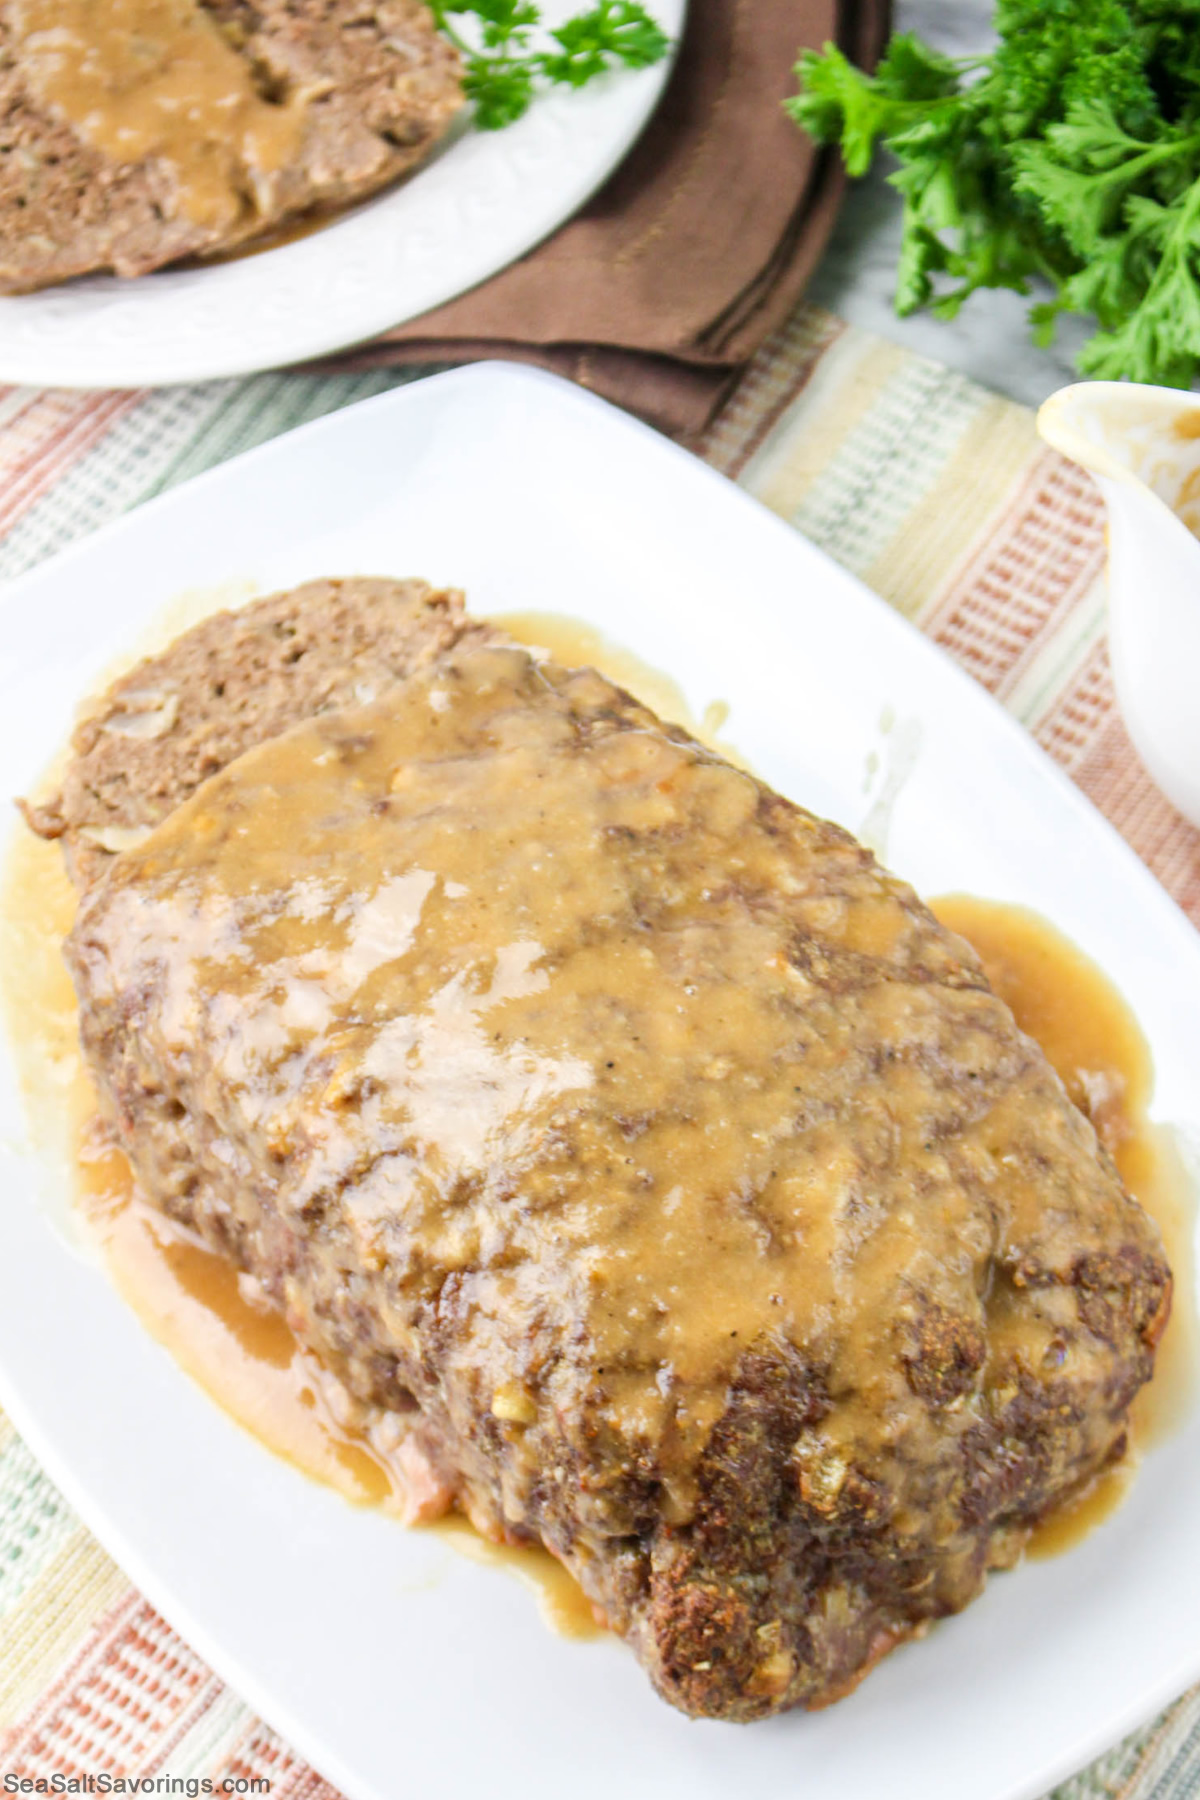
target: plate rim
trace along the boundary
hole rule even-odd
[[[280,355],[265,344],[269,334],[264,328],[258,348],[239,351],[232,321],[256,306],[268,311],[287,286],[286,264],[271,259],[293,257],[292,287],[303,286],[313,245],[317,264],[337,262],[338,229],[359,224],[372,208],[383,209],[403,196],[457,146],[454,123],[426,161],[397,182],[342,212],[317,234],[261,252],[189,270],[170,267],[130,280],[101,272],[20,295],[0,295],[0,384],[84,391],[150,388],[238,378],[311,362],[363,344],[475,289],[532,251],[582,210],[631,152],[653,119],[677,64],[688,17],[689,0],[657,0],[672,33],[667,56],[645,69],[611,69],[589,94],[540,92],[525,116],[500,132],[480,132],[468,117],[460,136],[495,144],[494,169],[515,168],[541,139],[552,150],[555,137],[584,127],[583,109],[608,104],[618,113],[595,155],[584,160],[557,196],[542,204],[534,181],[523,183],[530,202],[499,250],[450,278],[428,280],[416,301],[390,302],[387,279],[375,279],[367,297],[333,324],[294,330]],[[138,292],[134,307],[152,308],[153,290],[140,288],[142,280],[230,276],[229,317],[181,349],[128,341],[94,352],[86,341],[89,323],[108,309],[120,309]],[[14,340],[4,318],[9,305],[48,316],[65,305],[80,316],[66,349],[40,343],[35,330]],[[370,236],[381,247],[392,223],[381,209]],[[398,217],[391,229],[403,231],[406,223]]]

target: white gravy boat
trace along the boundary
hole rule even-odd
[[[1048,443],[1094,476],[1108,505],[1109,646],[1117,697],[1128,731],[1146,767],[1168,798],[1194,824],[1200,827],[1200,397],[1173,389],[1117,382],[1091,382],[1066,387],[1047,399],[1037,417],[1038,431]]]

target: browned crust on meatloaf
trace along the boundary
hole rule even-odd
[[[1011,1563],[1032,1524],[1123,1451],[1127,1406],[1151,1373],[1171,1288],[1158,1237],[1041,1054],[990,992],[977,958],[847,835],[738,774],[591,672],[495,668],[514,651],[446,657],[377,705],[317,720],[295,766],[256,751],[214,781],[86,897],[69,947],[87,1050],[120,1140],[154,1201],[252,1274],[360,1400],[394,1410],[418,1403],[473,1516],[494,1531],[547,1544],[636,1649],[661,1694],[689,1714],[743,1721],[840,1697],[894,1644],[969,1602],[990,1568]],[[418,1131],[361,1083],[352,1045],[420,1012],[446,971],[422,944],[400,1013],[349,1011],[311,1054],[283,1040],[277,1076],[256,1060],[252,1090],[227,1073],[239,1047],[235,988],[173,981],[171,942],[213,970],[211,924],[239,905],[206,858],[243,855],[244,817],[264,818],[257,796],[342,759],[345,807],[318,806],[304,835],[255,833],[249,935],[220,941],[226,968],[274,1007],[277,977],[255,951],[257,924],[285,909],[297,853],[312,884],[335,881],[357,818],[389,833],[391,878],[405,873],[406,818],[422,833],[417,869],[441,843],[448,869],[478,829],[490,878],[473,897],[477,935],[504,885],[543,865],[563,827],[589,845],[606,903],[562,939],[570,881],[543,878],[522,933],[546,944],[547,977],[610,946],[648,959],[631,991],[598,990],[592,1085],[532,1117],[535,1130],[478,1170],[424,1168]],[[640,1219],[655,1244],[680,1205],[653,1178],[655,1148],[745,1105],[751,1121],[767,1093],[782,1131],[746,1139],[745,1179],[700,1198],[737,1280],[722,1284],[705,1353],[715,1356],[717,1416],[692,1460],[680,1463],[680,1422],[704,1395],[655,1375],[653,1306],[621,1349],[645,1271],[622,1236]],[[646,1051],[658,1021],[696,1005],[695,1070],[656,1111],[647,1091],[666,1060]],[[761,991],[761,1021],[794,1070],[720,1036],[736,967]],[[474,759],[515,758],[494,792],[502,819],[454,809]],[[433,710],[438,723],[425,761],[408,746],[371,765],[374,735]],[[775,1324],[746,1341],[742,1275],[788,1295]],[[487,1022],[528,1057],[537,1000],[517,1019],[496,1009]],[[556,756],[573,759],[576,808],[563,820],[551,780]],[[455,727],[456,693],[484,695],[478,722]],[[590,1194],[601,1211],[579,1238],[573,1207]],[[246,1015],[257,1059],[268,1041],[262,1009]],[[666,969],[678,1007],[647,1008]],[[795,1148],[799,1188],[770,1186]],[[890,1241],[906,1247],[894,1278],[877,1259]],[[554,726],[526,746],[521,722]]]
[[[69,873],[84,888],[106,871],[116,852],[156,825],[208,778],[250,747],[323,710],[365,702],[459,644],[485,643],[500,637],[493,627],[464,614],[462,593],[417,580],[349,579],[315,581],[209,617],[117,680],[85,714],[72,736],[72,756],[60,791],[45,803],[22,806],[29,825],[41,836],[61,839]]]
[[[0,3],[0,293],[20,293],[95,271],[137,276],[182,258],[231,248],[311,209],[336,207],[370,194],[424,161],[463,103],[459,59],[419,0],[199,0],[249,66],[259,93],[275,102],[310,90],[298,151],[285,167],[246,183],[242,215],[232,228],[216,229],[191,220],[181,208],[170,169],[158,159],[119,165],[82,140],[72,127],[46,111],[29,91],[6,5]]]

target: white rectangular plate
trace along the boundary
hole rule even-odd
[[[994,1579],[982,1601],[887,1661],[852,1698],[824,1713],[744,1727],[689,1723],[662,1704],[619,1643],[572,1644],[552,1637],[517,1584],[308,1482],[235,1427],[152,1342],[97,1268],[66,1246],[35,1199],[41,1173],[30,1153],[14,1153],[0,1210],[0,1399],[66,1496],[151,1599],[225,1678],[353,1800],[432,1794],[584,1800],[742,1800],[1012,1800],[1039,1794],[1200,1675],[1200,1419],[1151,1454],[1122,1510],[1071,1554]],[[916,756],[894,805],[888,860],[927,894],[955,889],[1024,903],[1047,914],[1110,973],[1133,1006],[1154,1048],[1157,1116],[1200,1140],[1200,939],[1114,832],[988,697],[864,588],[729,483],[610,408],[549,377],[494,365],[441,376],[330,416],[189,483],[19,581],[0,600],[0,771],[5,792],[23,792],[65,736],[76,701],[180,589],[250,580],[263,591],[323,574],[415,574],[464,587],[478,612],[540,609],[572,613],[677,677],[697,713],[714,698],[730,704],[729,739],[784,793],[857,829],[865,820],[868,757]],[[0,1139],[19,1142],[25,1133],[12,1069],[0,1070]]]

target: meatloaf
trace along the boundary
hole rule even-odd
[[[1160,1240],[1043,1056],[992,994],[976,956],[845,832],[810,815],[657,718],[606,679],[463,636],[372,700],[327,709],[278,732],[289,707],[248,710],[226,746],[242,750],[90,881],[68,944],[85,1048],[112,1128],[152,1202],[246,1270],[361,1401],[421,1421],[425,1450],[483,1531],[549,1547],[634,1648],[661,1695],[689,1714],[739,1721],[838,1699],[890,1648],[977,1595],[990,1568],[1012,1563],[1033,1524],[1123,1452],[1129,1403],[1150,1375],[1171,1292]],[[211,718],[212,688],[186,653],[178,692],[195,678]]]
[[[373,192],[423,161],[463,104],[459,58],[419,0],[104,0],[0,0],[0,292],[22,292],[96,270],[137,276],[184,257],[227,250],[312,209],[333,208]]]
[[[105,871],[114,854],[137,843],[197,786],[251,746],[320,711],[366,702],[456,645],[496,641],[496,629],[465,614],[461,592],[434,588],[422,580],[317,580],[242,607],[215,613],[173,642],[165,654],[142,660],[87,709],[72,738],[72,753],[61,790],[46,802],[23,810],[41,836],[61,839],[69,872],[80,887]]]

